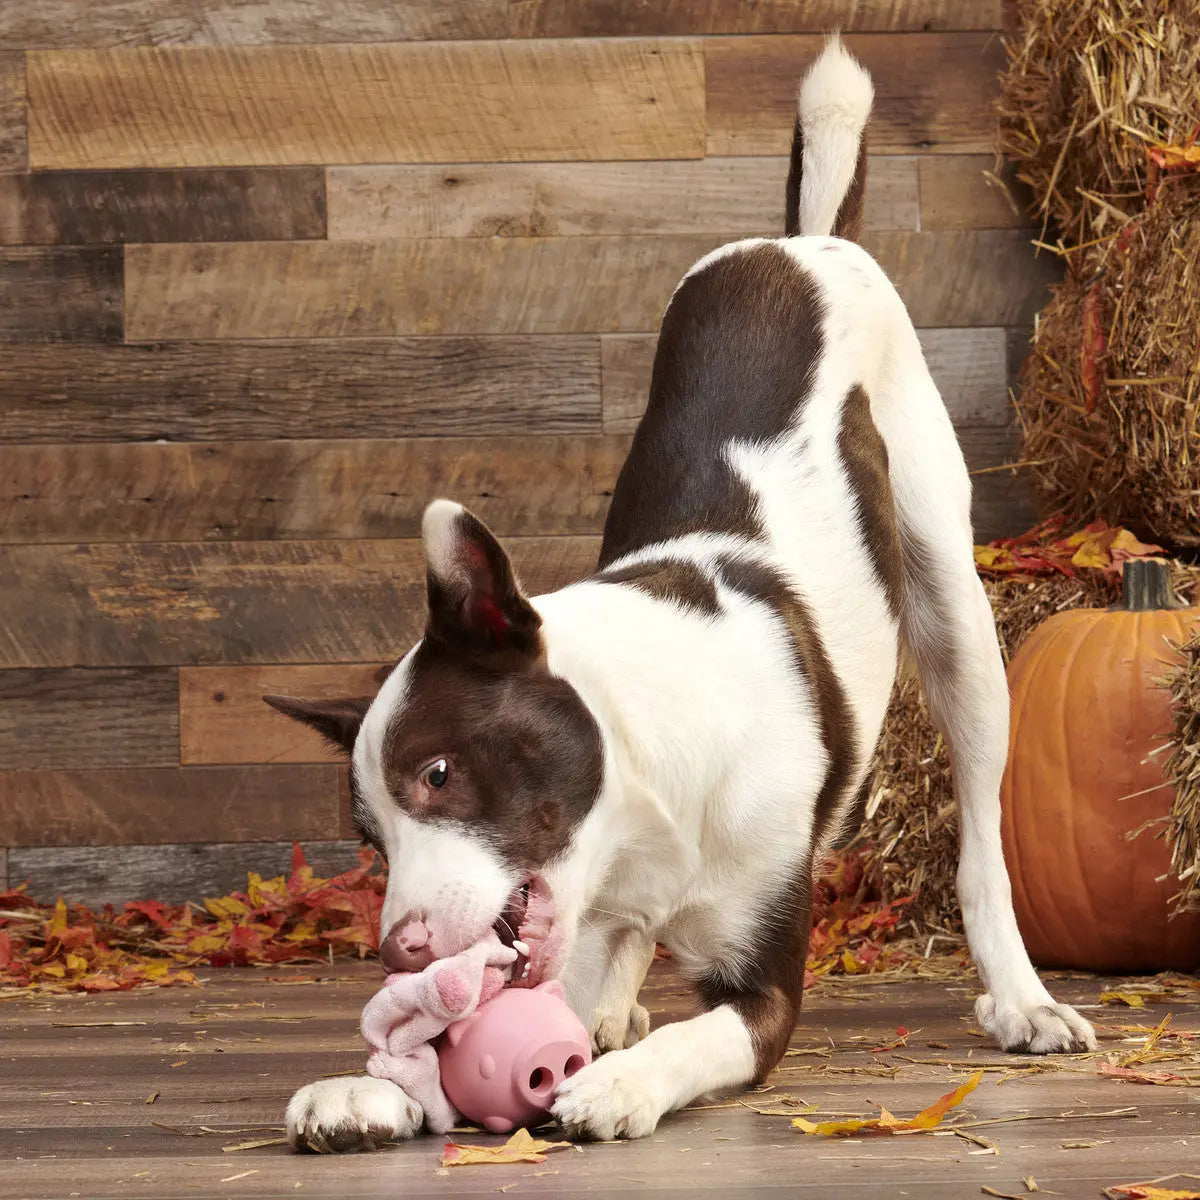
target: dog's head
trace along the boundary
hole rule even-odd
[[[434,501],[423,518],[428,605],[425,636],[393,669],[375,699],[316,701],[266,696],[268,703],[315,728],[350,754],[353,815],[360,833],[388,859],[389,875],[381,929],[384,964],[392,969],[409,968],[461,951],[495,927],[504,941],[527,943],[514,973],[530,985],[559,972],[565,930],[554,909],[578,908],[578,898],[552,894],[547,875],[563,879],[576,834],[600,795],[604,775],[602,736],[591,713],[571,684],[549,672],[540,616],[519,589],[509,559],[489,530],[469,512],[450,501]]]

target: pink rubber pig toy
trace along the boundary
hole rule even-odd
[[[448,1026],[438,1048],[441,1083],[447,1099],[466,1117],[498,1134],[522,1125],[536,1124],[547,1117],[555,1090],[561,1082],[591,1061],[590,1039],[586,1029],[567,1004],[561,982],[552,979],[533,988],[507,987],[466,1017]]]

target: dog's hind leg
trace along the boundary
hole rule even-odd
[[[905,583],[901,634],[918,667],[931,715],[950,747],[960,822],[960,856],[957,880],[964,923],[974,961],[986,991],[975,1005],[979,1021],[1004,1049],[1039,1053],[1095,1048],[1093,1028],[1071,1008],[1055,1003],[1032,967],[1016,924],[1001,844],[999,791],[1008,749],[1009,695],[991,607],[975,570],[970,513],[970,481],[951,423],[927,370],[908,320],[898,313],[894,368],[872,411],[888,449],[891,481],[901,527]]]

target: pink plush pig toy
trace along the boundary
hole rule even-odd
[[[562,985],[554,979],[532,988],[505,987],[501,970],[514,962],[518,954],[491,933],[459,955],[432,962],[420,971],[393,973],[364,1009],[360,1028],[371,1051],[366,1070],[373,1076],[392,1080],[423,1108],[429,1131],[442,1134],[458,1123],[458,1113],[492,1131],[503,1132],[545,1119],[557,1084],[591,1060],[588,1032],[566,1003]]]

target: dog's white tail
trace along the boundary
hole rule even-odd
[[[830,36],[820,56],[803,79],[799,90],[787,188],[786,235],[831,235],[856,241],[860,231],[865,197],[866,169],[866,130],[874,96],[870,75],[845,48],[838,35]]]

